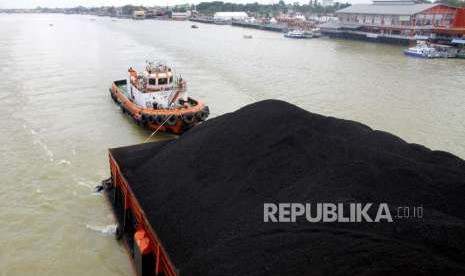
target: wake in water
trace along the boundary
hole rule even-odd
[[[58,165],[63,165],[61,164],[70,165],[71,163],[71,162],[65,159],[61,159],[55,163]]]
[[[106,234],[113,235],[116,233],[117,225],[115,224],[113,224],[105,226],[95,226],[86,224],[86,228],[99,232],[103,234]]]
[[[46,143],[41,140],[42,139],[36,138],[33,140],[33,144],[36,145],[40,146],[45,152],[46,156],[48,157],[50,162],[54,162],[57,165],[70,165],[71,161],[64,159],[55,160],[55,155],[52,150],[50,150]],[[23,124],[23,128],[29,130],[32,136],[35,136],[39,133],[33,129],[29,128],[27,125]],[[73,147],[73,155],[76,155],[76,151]]]
[[[50,161],[50,162],[54,162],[54,153],[49,149],[45,143],[38,139],[37,139],[33,141],[34,146],[35,145],[39,145],[45,152]]]

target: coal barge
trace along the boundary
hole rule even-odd
[[[465,275],[465,222],[463,194],[465,194],[465,161],[449,153],[431,150],[417,144],[410,144],[395,136],[358,123],[314,114],[280,101],[268,100],[247,106],[235,112],[216,117],[192,129],[177,139],[109,149],[111,179],[103,182],[107,197],[112,206],[119,225],[117,233],[126,245],[139,275],[362,275]],[[310,203],[385,202],[393,214],[402,206],[421,206],[425,216],[399,219],[395,217],[393,222],[326,223],[298,220],[294,223],[264,222],[264,203],[282,203],[286,202]]]

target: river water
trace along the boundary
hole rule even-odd
[[[465,60],[428,60],[408,58],[402,55],[403,47],[324,38],[311,40],[289,40],[276,33],[225,26],[198,24],[200,29],[191,29],[188,22],[114,20],[107,18],[71,15],[0,15],[1,104],[0,121],[0,180],[0,275],[127,275],[133,273],[126,251],[113,238],[114,220],[102,195],[93,192],[93,188],[108,175],[107,148],[143,142],[151,133],[137,127],[121,113],[109,97],[108,88],[112,80],[125,78],[129,65],[140,69],[147,58],[167,61],[188,80],[191,95],[208,103],[214,117],[258,100],[272,98],[283,99],[316,113],[360,121],[374,128],[391,132],[410,142],[423,144],[431,148],[447,150],[465,159]],[[244,34],[252,35],[254,39],[243,39]]]

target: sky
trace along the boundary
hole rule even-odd
[[[160,6],[184,4],[195,4],[201,2],[215,1],[213,0],[0,0],[0,9],[9,8],[34,8],[38,6],[56,8],[54,7],[62,8],[80,6],[94,7],[105,6],[122,6],[128,4],[150,6]],[[220,0],[224,2],[247,3],[257,2],[263,4],[276,3],[280,0]],[[370,0],[340,0],[340,2],[359,3],[370,3]],[[287,3],[292,3],[297,1],[295,0],[283,0]],[[301,3],[308,3],[308,1],[302,0],[297,0]]]

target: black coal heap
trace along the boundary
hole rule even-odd
[[[314,114],[282,101],[266,100],[245,107],[235,112],[212,119],[170,142],[154,143],[112,150],[135,194],[181,275],[465,275],[465,161],[446,152],[430,150],[422,146],[408,143],[388,133],[374,130],[360,123]],[[397,206],[423,206],[424,219],[406,219],[375,223],[311,223],[301,219],[295,223],[263,223],[263,203],[276,203],[359,202],[388,203],[394,214]]]

